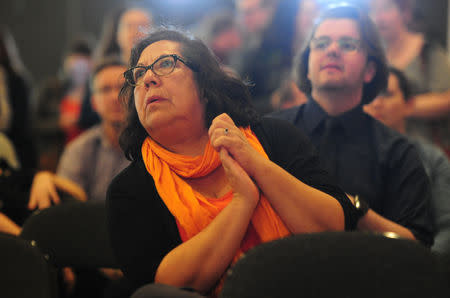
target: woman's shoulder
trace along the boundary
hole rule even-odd
[[[287,142],[292,145],[296,145],[309,144],[309,140],[307,136],[297,127],[292,123],[290,121],[278,118],[275,118],[271,116],[262,117],[260,121],[254,126],[252,128],[255,134],[259,138],[271,140],[274,144],[281,143],[281,145]]]
[[[142,160],[134,160],[125,168],[117,175],[114,177],[110,184],[110,192],[118,191],[123,192],[123,191],[132,192],[138,192],[143,189],[142,185],[148,186],[149,182],[153,182],[151,177],[146,170]]]
[[[300,157],[305,158],[311,156],[314,152],[313,146],[306,135],[297,127],[288,121],[270,117],[263,117],[259,123],[252,128],[253,131],[268,155],[270,159],[278,164],[289,163],[292,159],[296,159]]]

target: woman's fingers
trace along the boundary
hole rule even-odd
[[[209,131],[210,141],[213,148],[219,152],[223,147],[233,159],[251,176],[258,162],[258,157],[259,155],[249,143],[243,132],[238,128],[227,114],[221,114],[214,119]]]
[[[216,131],[221,129],[223,133],[227,127],[229,131],[231,130],[238,129],[232,119],[225,113],[224,113],[222,114],[221,114],[215,118],[213,120],[208,132],[211,139],[212,134]]]
[[[257,187],[253,181],[246,172],[229,154],[226,149],[222,148],[219,152],[219,155],[230,185],[233,189],[235,194],[239,195],[256,204],[259,199],[259,191]]]
[[[214,119],[213,122],[208,131],[212,147],[213,146],[219,152],[221,146],[225,146],[226,148],[232,155],[236,153],[233,147],[238,146],[248,143],[244,135],[238,127],[234,123],[230,117],[226,114],[221,114]]]

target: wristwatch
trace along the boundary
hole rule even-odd
[[[354,198],[354,206],[356,207],[357,211],[358,219],[359,219],[366,215],[369,209],[369,207],[368,203],[357,195],[355,195]]]

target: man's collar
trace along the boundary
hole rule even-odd
[[[324,109],[309,95],[308,101],[305,105],[303,112],[304,114],[304,122],[306,131],[310,135],[320,126],[322,122],[329,118],[333,118],[337,120],[343,127],[345,132],[350,136],[361,133],[366,130],[368,125],[367,120],[370,116],[367,115],[362,109],[362,104],[344,113],[334,117],[328,115]]]
[[[323,121],[325,121],[328,116],[327,114],[319,104],[310,96],[308,96],[308,100],[303,110],[304,116],[304,121],[306,132],[310,135],[316,130]]]

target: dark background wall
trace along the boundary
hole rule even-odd
[[[65,48],[70,41],[80,34],[91,34],[95,39],[99,37],[103,20],[106,14],[114,7],[119,4],[129,2],[125,0],[0,0],[0,24],[5,24],[10,28],[17,42],[20,53],[25,65],[30,71],[36,83],[41,82],[43,78],[53,75],[58,71]],[[181,25],[190,25],[212,10],[222,7],[232,8],[233,0],[141,0],[133,2],[148,6],[157,18]],[[441,42],[445,46],[446,41],[447,15],[447,0],[433,0],[431,1],[418,1],[422,11],[426,18],[426,24],[434,38]]]
[[[232,7],[232,0],[143,0],[139,1],[113,0],[0,0],[0,24],[8,26],[18,45],[19,51],[25,65],[31,73],[35,83],[40,82],[46,77],[56,74],[60,66],[63,54],[69,42],[81,34],[91,35],[95,39],[99,38],[103,20],[110,10],[120,4],[129,2],[148,7],[157,19],[174,24],[188,26],[210,11],[220,7]]]

